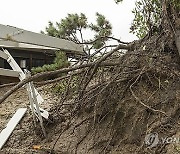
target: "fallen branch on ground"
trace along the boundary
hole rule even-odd
[[[88,67],[96,66],[109,66],[109,63],[103,63],[100,65],[100,63],[106,59],[107,59],[107,57],[111,56],[114,52],[119,50],[121,49],[125,49],[127,50],[132,49],[132,45],[120,45],[122,44],[119,45],[108,53],[94,62],[91,62],[89,63],[76,66],[67,68],[64,68],[59,70],[47,72],[39,73],[33,76],[29,77],[28,77],[25,79],[19,82],[18,84],[13,87],[8,91],[1,97],[0,98],[0,104],[6,99],[13,93],[17,90],[24,85],[29,82],[34,81],[40,78],[44,78],[53,76],[61,73],[65,73],[80,69]]]

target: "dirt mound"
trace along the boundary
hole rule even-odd
[[[168,148],[167,144],[158,144],[154,147],[150,148],[153,143],[148,140],[146,146],[144,137],[150,133],[157,133],[161,137],[171,137],[177,133],[179,128],[179,116],[180,108],[179,104],[180,98],[180,82],[179,78],[180,74],[179,65],[180,61],[175,44],[169,36],[164,35],[160,36],[158,35],[146,40],[142,40],[142,42],[136,42],[135,50],[129,51],[125,54],[121,55],[117,58],[117,54],[111,57],[106,61],[114,59],[114,58],[121,63],[118,67],[108,68],[106,72],[109,76],[88,89],[84,94],[84,95],[76,100],[76,112],[80,123],[74,124],[77,140],[74,146],[74,150],[69,152],[78,153],[126,153],[166,153]],[[72,147],[72,143],[69,140],[69,142]],[[73,139],[71,135],[70,140]]]

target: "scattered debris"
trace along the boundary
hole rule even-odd
[[[0,134],[0,149],[1,149],[8,139],[11,134],[15,128],[16,126],[22,118],[27,110],[26,108],[22,108],[18,109],[14,115],[8,123],[5,129],[4,128]]]

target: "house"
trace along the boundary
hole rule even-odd
[[[81,57],[86,56],[83,51],[83,46],[75,43],[71,41],[66,40],[53,37],[42,34],[32,32],[18,28],[10,26],[7,26],[0,24],[0,50],[7,49],[9,52],[13,57],[21,68],[23,69],[25,68],[29,70],[33,67],[41,66],[45,64],[49,64],[53,62],[55,56],[55,52],[58,51],[63,51],[66,53],[67,57],[77,58],[77,59]],[[0,55],[0,68],[8,69],[12,69],[11,68],[7,62]],[[2,79],[3,78],[0,72],[0,79]]]

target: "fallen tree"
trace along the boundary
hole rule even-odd
[[[18,83],[17,85],[13,87],[0,98],[0,104],[9,96],[18,89],[24,85],[29,82],[34,81],[40,78],[44,78],[57,75],[57,74],[70,72],[76,70],[88,67],[96,66],[96,67],[103,61],[112,54],[120,49],[127,49],[125,50],[132,48],[131,46],[133,45],[118,45],[117,47],[107,54],[96,61],[95,62],[91,62],[89,63],[76,66],[67,68],[59,69],[61,70],[52,71],[41,73],[39,73],[33,76],[27,78]],[[105,63],[101,65],[107,66],[110,65],[111,67],[112,63]],[[112,64],[115,65],[117,64]]]
[[[89,152],[93,153],[121,153],[165,153],[169,150],[167,144],[159,144],[154,147],[150,148],[153,143],[149,141],[144,145],[144,139],[147,134],[156,132],[160,136],[170,137],[178,133],[179,127],[179,123],[180,107],[179,103],[180,99],[180,73],[179,66],[180,62],[179,53],[179,30],[180,23],[178,22],[180,14],[174,15],[172,6],[165,1],[163,2],[163,19],[159,30],[153,33],[152,29],[144,38],[125,45],[119,45],[96,60],[89,59],[87,63],[50,72],[41,73],[28,78],[22,81],[12,88],[0,98],[0,104],[16,90],[29,82],[42,77],[51,76],[61,73],[69,72],[73,73],[54,81],[67,80],[67,86],[59,101],[51,110],[52,115],[56,118],[56,123],[60,123],[62,119],[62,111],[66,109],[68,113],[63,113],[68,124],[60,132],[51,149],[52,152],[58,149],[57,145],[63,145],[60,150],[65,147],[61,152],[78,153],[85,153]],[[74,75],[78,77],[76,84],[75,94],[71,97],[70,93],[74,90],[72,76]],[[68,146],[63,143],[64,138],[69,142]],[[55,125],[49,132],[56,128]],[[46,84],[54,82],[47,81]],[[65,138],[62,134],[67,134]],[[81,72],[73,72],[77,70]],[[126,50],[126,52],[120,50]]]

